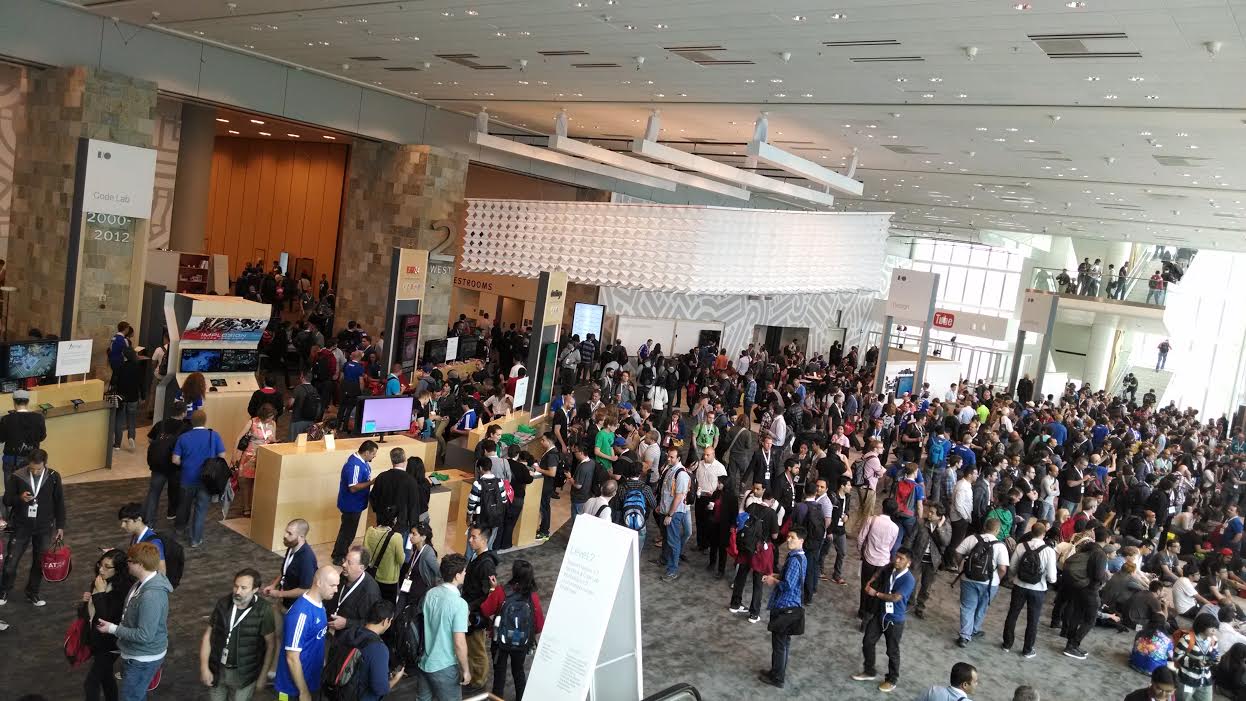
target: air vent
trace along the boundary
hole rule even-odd
[[[925,149],[929,147],[918,146],[896,145],[884,145],[885,148],[895,153],[905,155],[938,155]]]
[[[618,68],[622,66],[617,63],[602,62],[604,63],[574,63],[571,65],[575,68],[583,69],[602,68]]]
[[[1100,206],[1105,209],[1136,212],[1139,211],[1144,211],[1143,208],[1135,205],[1111,204],[1104,204]]]
[[[538,54],[549,57],[566,56],[585,56],[589,55],[589,52],[581,50],[566,50],[550,51],[538,51]]]
[[[1181,201],[1189,199],[1186,195],[1152,192],[1148,192],[1147,195],[1152,199],[1164,201]]]
[[[853,57],[849,58],[849,62],[860,63],[891,62],[924,62],[924,57],[918,56],[885,56],[883,57]]]
[[[1213,214],[1214,217],[1234,219],[1244,219],[1241,215],[1230,213],[1224,213],[1218,212]]]
[[[1058,156],[1028,156],[1026,160],[1035,160],[1053,162],[1072,162],[1073,159],[1068,157]]]
[[[1031,40],[1042,49],[1049,58],[1058,59],[1141,58],[1141,54],[1128,44],[1128,35],[1117,32],[1107,33],[1057,34],[1027,35]]]
[[[376,56],[358,56],[356,57],[349,57],[349,60],[353,61],[364,62],[377,62],[389,60],[387,58]]]
[[[1169,167],[1201,167],[1204,161],[1212,160],[1208,158],[1185,157],[1179,156],[1153,155],[1154,160],[1161,165]]]
[[[775,140],[770,143],[776,144],[791,145],[810,145],[815,142],[809,141],[783,140]]]
[[[394,66],[392,67],[384,67],[383,70],[393,72],[417,72],[421,70],[415,67],[409,66]]]
[[[438,54],[437,57],[442,59],[477,70],[508,70],[511,66],[503,65],[492,65],[475,63],[478,55],[467,53],[461,54]]]
[[[902,45],[900,41],[893,39],[881,39],[879,40],[863,40],[841,41],[826,41],[822,42],[823,46],[832,48],[849,47],[882,46],[897,46]]]
[[[703,66],[750,65],[754,64],[752,60],[720,58],[722,52],[728,51],[723,47],[718,45],[708,45],[704,46],[691,46],[663,47],[668,51],[688,60]]]

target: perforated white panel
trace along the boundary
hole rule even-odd
[[[629,288],[704,294],[780,294],[858,290],[879,291],[890,213],[832,213],[632,204],[470,199],[462,265],[468,271],[534,277],[542,270],[565,270],[573,282]]]

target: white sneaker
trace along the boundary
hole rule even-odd
[[[7,594],[3,593],[0,593],[0,606],[3,606],[7,604]]]
[[[750,616],[748,620],[751,623],[757,623],[761,620],[760,616]]]
[[[134,438],[128,438],[128,447],[131,452],[136,451],[136,442]]]
[[[744,613],[748,611],[748,607],[739,606],[737,607],[729,607],[729,612],[736,614]]]
[[[0,632],[7,630],[10,626],[9,624],[1,620],[0,621]]]
[[[38,597],[27,594],[26,598],[33,606],[38,607],[42,607],[46,605],[46,601]]]

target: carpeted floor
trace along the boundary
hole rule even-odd
[[[663,582],[659,566],[649,563],[658,550],[648,546],[641,559],[645,679],[650,694],[677,682],[691,682],[706,700],[772,698],[856,700],[882,698],[875,684],[853,682],[849,677],[861,667],[860,636],[856,629],[856,559],[847,570],[850,586],[838,587],[823,581],[816,604],[809,611],[806,634],[793,641],[787,688],[781,693],[756,681],[756,671],[768,666],[770,648],[764,620],[756,625],[728,612],[729,585],[704,571],[705,555],[693,551],[678,582]],[[1019,683],[1038,687],[1044,700],[1089,699],[1112,701],[1145,684],[1144,678],[1124,665],[1132,636],[1096,629],[1084,645],[1092,657],[1081,662],[1061,656],[1062,640],[1044,625],[1038,640],[1039,657],[1028,661],[998,649],[1009,592],[1004,590],[988,614],[985,637],[963,651],[953,644],[958,613],[957,592],[948,588],[945,576],[932,598],[925,620],[910,619],[903,638],[901,681],[894,697],[911,700],[927,686],[946,683],[949,668],[958,659],[977,665],[982,680],[975,699],[1008,701]],[[145,494],[145,479],[67,485],[69,524],[67,539],[75,554],[75,571],[65,584],[44,584],[45,609],[32,608],[18,594],[0,612],[12,627],[0,635],[0,698],[7,701],[35,691],[54,701],[82,698],[81,683],[85,670],[70,670],[61,653],[62,638],[80,594],[86,587],[98,548],[124,542],[115,519],[117,506]],[[214,521],[207,525],[204,547],[187,551],[187,572],[172,601],[170,652],[162,686],[151,698],[204,698],[196,673],[198,643],[214,600],[228,592],[232,572],[253,565],[267,577],[276,573],[280,558]],[[544,603],[548,604],[566,543],[566,529],[545,545],[503,555],[501,574],[509,574],[509,562],[520,556],[534,563]],[[401,701],[415,697],[407,681],[386,698]],[[878,646],[878,668],[886,669],[885,645]],[[255,698],[273,699],[271,690]]]

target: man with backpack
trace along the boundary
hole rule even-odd
[[[663,556],[666,574],[665,581],[675,581],[680,575],[678,570],[681,555],[691,534],[691,525],[688,502],[688,497],[692,488],[692,480],[688,470],[678,463],[678,448],[672,446],[668,451],[668,459],[670,466],[661,482],[661,493],[660,510],[663,515],[663,524],[665,531],[663,546]]]
[[[762,495],[760,500],[747,505],[744,512],[737,517],[735,528],[737,569],[733,583],[729,611],[736,614],[748,612],[750,624],[759,622],[762,591],[762,576],[771,572],[773,568],[772,542],[779,532],[777,513],[773,507],[773,498],[768,490],[761,490]],[[746,609],[742,604],[743,588],[750,575],[752,579],[751,603]],[[754,492],[759,491],[760,483],[754,483]]]
[[[925,498],[924,488],[918,479],[919,475],[919,465],[915,462],[908,462],[902,465],[903,476],[894,484],[894,495],[897,505],[896,522],[900,529],[892,553],[909,540],[916,529],[918,519],[922,517]]]
[[[490,659],[487,649],[487,633],[491,622],[481,613],[481,607],[488,596],[497,585],[498,556],[490,549],[488,536],[479,526],[473,526],[469,529],[467,545],[473,558],[467,565],[462,588],[462,596],[469,608],[469,627],[467,635],[467,656],[471,678],[464,690],[464,695],[472,695],[485,689],[490,670]]]
[[[175,588],[180,581],[184,559],[181,547],[174,541],[161,536],[149,527],[145,520],[141,506],[137,503],[128,503],[119,508],[118,518],[122,531],[130,536],[127,546],[142,542],[150,542],[157,546],[160,556],[158,571],[167,576]],[[173,549],[177,551],[178,557],[172,557],[168,551]],[[177,563],[170,563],[169,559],[176,559]]]
[[[656,506],[656,498],[650,486],[642,480],[641,476],[633,472],[625,476],[619,484],[619,507],[616,520],[618,524],[636,531],[640,550],[643,551],[647,533],[646,523],[649,515]]]
[[[321,420],[325,406],[322,396],[310,380],[307,370],[301,370],[299,374],[300,384],[293,390],[290,401],[291,417],[289,441],[297,440],[298,435],[306,432],[311,425]]]
[[[964,558],[961,572],[958,578],[961,584],[960,603],[960,625],[957,645],[962,648],[967,647],[970,641],[985,635],[982,626],[988,608],[995,596],[1002,578],[1006,574],[1009,564],[1007,547],[995,537],[1000,525],[998,520],[988,518],[980,534],[964,540],[955,549],[956,554]]]
[[[1063,619],[1068,633],[1066,646],[1063,651],[1063,655],[1080,660],[1086,659],[1089,654],[1080,648],[1081,643],[1097,621],[1100,605],[1099,591],[1108,580],[1107,557],[1103,547],[1109,541],[1110,531],[1102,525],[1093,527],[1094,538],[1083,541],[1064,562],[1064,575],[1069,592],[1069,603]]]
[[[171,520],[176,517],[180,502],[180,468],[172,462],[173,449],[179,437],[189,428],[183,418],[185,414],[185,405],[181,402],[174,402],[172,412],[152,427],[148,435],[147,461],[151,476],[144,506],[145,523],[156,523],[158,518],[160,495],[161,491],[167,491],[167,501],[166,510],[167,518]]]
[[[335,352],[337,348],[337,339],[331,337],[326,340],[325,347],[320,349],[313,357],[312,364],[312,383],[324,402],[325,407],[332,403],[336,395],[336,383],[339,377],[339,365]]]
[[[467,501],[467,522],[482,532],[489,548],[492,547],[498,531],[504,524],[507,505],[507,496],[502,480],[493,473],[493,461],[487,457],[477,460],[476,465],[477,478],[473,483]]]
[[[179,513],[175,523],[177,528],[186,530],[192,548],[196,548],[202,543],[205,517],[214,491],[219,485],[209,485],[204,477],[211,473],[205,473],[204,466],[215,457],[223,463],[227,454],[224,444],[219,434],[206,426],[207,416],[203,408],[194,412],[191,417],[191,430],[181,434],[174,445],[172,461],[181,468],[181,497]],[[213,467],[219,471],[221,463],[212,462]]]
[[[391,674],[390,669],[390,651],[382,639],[392,624],[395,614],[395,604],[388,600],[376,600],[366,611],[363,626],[349,628],[336,636],[328,652],[321,685],[321,697],[327,701],[381,701],[405,675],[405,668],[400,666]]]
[[[822,501],[829,503],[825,493],[825,481],[819,480],[804,483],[804,499],[796,505],[793,512],[792,526],[802,526],[806,532],[803,546],[807,561],[806,575],[803,586],[803,600],[806,605],[812,604],[820,574],[826,533],[831,518],[824,512]]]
[[[1045,541],[1047,526],[1039,521],[1030,530],[1029,539],[1018,546],[1013,555],[1010,569],[1014,574],[1013,589],[1003,632],[1002,649],[1009,652],[1013,646],[1015,626],[1022,608],[1026,608],[1027,618],[1023,647],[1021,653],[1024,658],[1029,659],[1037,655],[1034,648],[1046,593],[1049,586],[1054,586],[1057,580],[1056,553]]]

